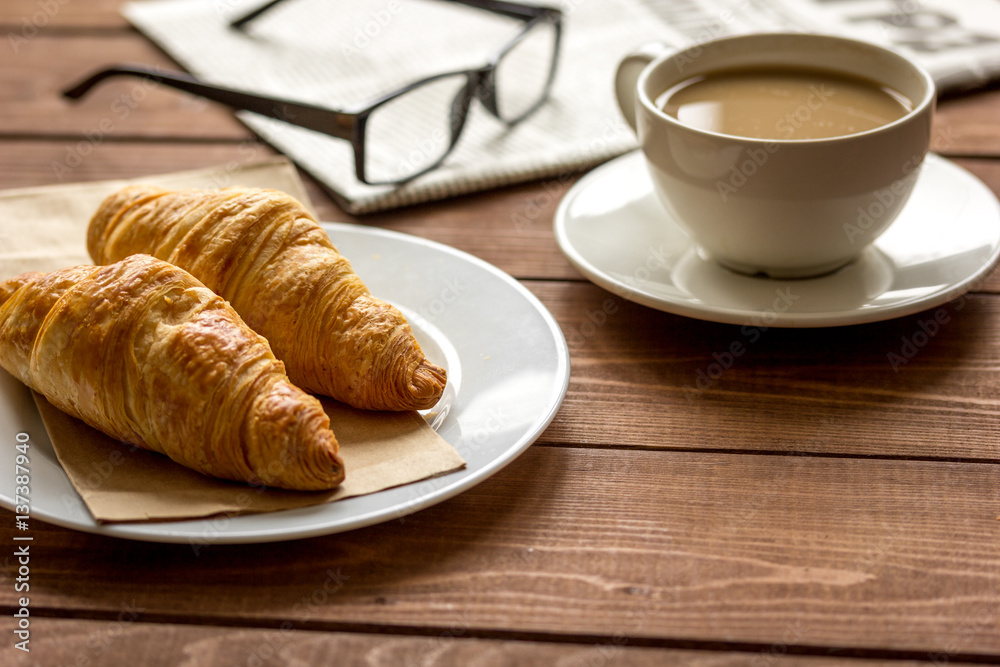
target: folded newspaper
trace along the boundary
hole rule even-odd
[[[912,55],[929,69],[943,92],[978,86],[1000,77],[1000,1],[966,0],[960,4],[941,0],[552,0],[549,4],[562,7],[566,13],[562,51],[551,100],[527,121],[509,130],[481,108],[473,108],[458,146],[442,167],[399,187],[369,186],[357,181],[349,142],[246,112],[237,113],[244,123],[329,188],[347,211],[362,214],[540,178],[564,178],[568,173],[591,166],[634,148],[636,141],[619,116],[612,91],[616,63],[638,45],[657,40],[684,47],[728,34],[780,30],[838,33],[894,46]],[[518,28],[515,20],[441,0],[289,0],[257,20],[249,31],[229,30],[228,21],[262,4],[265,0],[142,0],[126,4],[122,10],[127,19],[197,77],[213,83],[339,109],[345,109],[424,76],[483,65]]]

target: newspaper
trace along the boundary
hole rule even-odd
[[[634,137],[621,118],[612,94],[616,63],[640,44],[658,40],[682,47],[724,35],[751,31],[784,30],[842,33],[908,50],[931,71],[943,91],[976,86],[1000,76],[1000,0],[967,0],[959,6],[936,0],[549,0],[565,11],[562,50],[551,100],[526,121],[511,130],[475,103],[458,145],[443,166],[400,187],[364,185],[355,178],[353,151],[348,142],[247,112],[237,113],[244,123],[326,186],[348,212],[363,213],[439,199],[533,179],[565,179],[573,171],[585,169],[636,147]],[[191,73],[209,82],[343,110],[428,75],[483,65],[518,30],[519,21],[439,0],[289,0],[256,20],[245,33],[228,28],[228,21],[261,4],[264,0],[142,0],[125,4],[122,14]]]
[[[950,93],[981,86],[1000,77],[1000,0],[637,0],[653,12],[659,21],[682,33],[682,45],[692,45],[730,34],[787,30],[839,34],[889,46],[906,53],[922,64],[934,77],[939,93]]]
[[[193,74],[210,82],[344,110],[416,80],[436,74],[484,65],[524,24],[513,19],[439,0],[290,0],[255,21],[245,33],[228,29],[228,21],[264,0],[152,0],[127,4],[122,11],[129,20]],[[652,21],[649,11],[630,0],[584,0],[576,7],[567,6],[561,56],[551,99],[526,121],[509,130],[475,102],[458,144],[442,167],[400,187],[374,187],[360,183],[355,176],[353,150],[348,142],[248,113],[238,113],[240,119],[338,195],[341,205],[351,213],[361,213],[438,199],[531,179],[560,176],[599,163],[634,147],[635,139],[620,117],[611,90],[616,65],[637,43],[663,37],[666,32]],[[679,38],[679,34],[667,29],[667,38]]]

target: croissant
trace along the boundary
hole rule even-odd
[[[89,253],[99,265],[137,253],[148,253],[185,269],[229,301],[250,327],[268,339],[276,355],[285,363],[290,379],[305,390],[328,395],[354,407],[377,410],[408,410],[429,408],[439,400],[446,382],[446,371],[427,360],[400,310],[374,297],[312,216],[292,196],[273,190],[230,188],[219,191],[170,191],[148,186],[130,186],[106,198],[90,221],[87,240]]]
[[[163,454],[182,465],[214,477],[299,490],[332,489],[344,479],[344,469],[329,419],[317,399],[291,384],[265,340],[244,324],[234,309],[184,270],[147,255],[136,255],[106,267],[79,266],[48,273],[27,273],[0,283],[0,364],[18,379],[47,398],[53,405],[116,439]]]

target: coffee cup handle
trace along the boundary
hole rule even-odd
[[[625,57],[620,63],[616,71],[615,90],[617,102],[623,116],[632,129],[636,132],[636,115],[635,111],[637,82],[640,74],[649,63],[663,55],[677,50],[677,47],[663,41],[654,41],[642,45]]]

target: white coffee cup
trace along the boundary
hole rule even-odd
[[[682,50],[647,45],[621,62],[616,79],[616,95],[623,114],[637,134],[658,198],[669,213],[708,257],[738,272],[782,278],[810,277],[830,272],[850,263],[892,223],[911,193],[930,141],[936,87],[928,72],[903,54],[865,42],[827,35],[784,33],[727,37]],[[662,92],[695,76],[725,69],[756,67],[814,68],[869,79],[898,91],[912,101],[912,110],[897,120],[868,131],[825,139],[761,139],[732,136],[689,126],[657,107],[655,101]]]

